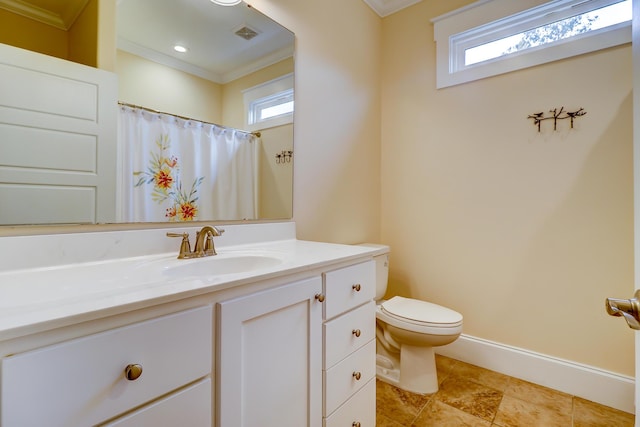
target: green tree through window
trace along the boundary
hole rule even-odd
[[[585,14],[566,19],[530,30],[522,33],[522,37],[516,45],[510,47],[503,52],[502,55],[512,53],[550,43],[591,31],[593,24],[599,19],[599,15]]]

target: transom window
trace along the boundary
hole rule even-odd
[[[254,131],[288,124],[293,122],[294,102],[293,74],[288,74],[281,77],[248,89],[243,91],[245,110],[246,126],[247,130]]]
[[[294,97],[293,88],[272,94],[250,102],[248,115],[248,124],[252,125],[289,114],[293,114],[294,102]]]
[[[433,20],[437,50],[437,87],[443,87],[470,81],[625,43],[631,42],[632,0],[555,0],[533,8],[517,11],[518,6],[528,2],[522,1],[515,2],[508,0],[483,0]]]

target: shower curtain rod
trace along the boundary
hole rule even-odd
[[[190,121],[195,121],[216,126],[221,128],[228,129],[233,129],[243,133],[250,134],[260,138],[262,133],[258,131],[252,132],[246,131],[217,124],[187,117],[171,113],[164,112],[156,110],[150,108],[128,103],[118,101],[118,105],[126,106],[132,108],[141,109],[152,113],[169,115],[175,117],[185,120]]]

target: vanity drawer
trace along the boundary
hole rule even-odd
[[[375,264],[373,260],[325,273],[324,274],[324,285],[326,301],[324,307],[324,319],[330,319],[346,311],[375,298]]]
[[[356,309],[325,323],[323,327],[325,352],[324,364],[324,368],[328,369],[365,344],[375,338],[375,330],[376,326],[375,313],[375,303],[372,301]]]
[[[325,420],[324,427],[350,427],[356,425],[363,427],[376,427],[376,379],[372,377],[362,388]]]
[[[100,426],[103,427],[131,427],[152,426],[175,427],[187,426],[192,427],[211,427],[212,423],[211,404],[211,395],[212,385],[209,377],[193,385],[169,395],[115,421]]]
[[[100,423],[210,374],[212,365],[212,306],[207,306],[169,315],[5,358],[2,362],[0,423],[3,427],[26,426],[85,426]],[[125,368],[130,364],[142,365],[142,374],[135,380],[125,379]]]
[[[324,372],[324,405],[325,403],[324,412],[325,416],[330,414],[352,395],[375,377],[376,372],[376,341],[372,340],[354,353],[331,368]],[[359,379],[355,376],[359,373]]]

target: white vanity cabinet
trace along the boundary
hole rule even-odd
[[[325,296],[323,332],[324,347],[323,368],[323,414],[325,427],[351,426],[358,427],[375,427],[375,359],[376,355],[375,336],[375,266],[373,260],[323,273],[323,292]]]
[[[319,275],[313,277],[222,302],[217,306],[219,351],[217,358],[218,402],[217,407],[218,427],[258,427],[262,426],[295,427],[305,426],[317,427],[321,425],[322,373],[322,279]]]
[[[42,426],[55,427],[90,426],[113,420],[109,425],[128,426],[211,426],[212,313],[212,307],[209,305],[171,314],[6,357],[2,360],[0,426],[8,427]],[[115,417],[136,410],[119,420]]]
[[[162,253],[148,257],[129,257],[107,262],[85,262],[53,268],[0,272],[0,375],[0,427],[83,427],[87,426],[132,427],[375,427],[375,265],[372,259],[376,249],[287,239],[218,248],[219,258],[183,261]],[[279,260],[280,264],[239,273],[209,274],[203,266],[220,267],[243,259],[253,262],[259,255]],[[263,233],[248,225],[248,230],[235,229],[241,242],[256,234],[295,236],[290,225],[284,234],[278,225],[272,225]],[[138,241],[158,242],[143,231],[123,237],[128,247]],[[6,247],[32,247],[32,242],[9,242]],[[109,233],[97,240],[124,244]],[[53,253],[60,244],[57,240],[43,241]],[[32,302],[26,292],[40,292]],[[201,262],[201,269],[190,269]]]

